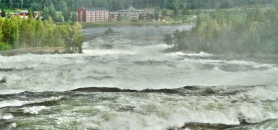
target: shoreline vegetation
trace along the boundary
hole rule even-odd
[[[164,51],[169,52],[174,52],[178,51],[185,52],[189,51],[198,52],[204,51],[205,52],[215,54],[245,54],[249,55],[268,54],[278,54],[278,40],[277,36],[278,32],[278,7],[265,9],[258,6],[256,8],[252,8],[239,10],[221,10],[208,12],[198,16],[196,23],[192,30],[185,30],[181,31],[177,30],[175,32],[164,35],[164,42],[171,47]]]
[[[8,50],[4,50],[0,51],[0,55],[5,56],[13,56],[27,54],[67,54],[76,53],[73,51],[68,51],[63,47],[34,47],[30,48],[23,48]]]
[[[101,27],[116,27],[133,26],[172,26],[185,24],[189,24],[191,23],[186,23],[182,21],[131,21],[125,20],[127,21],[120,21],[122,22],[115,21],[117,22],[112,21],[100,23],[80,23],[83,29],[84,28]]]
[[[59,48],[61,47],[65,49],[64,53],[71,53],[73,52],[78,53],[82,53],[82,44],[84,41],[84,37],[81,26],[78,22],[70,23],[66,23],[62,25],[55,24],[55,23],[50,16],[46,19],[42,20],[40,16],[36,19],[35,18],[32,9],[29,9],[28,18],[21,18],[20,16],[16,15],[11,16],[7,17],[0,17],[0,51],[12,50],[12,54],[18,54],[33,53],[37,53],[38,47],[41,54],[42,53],[48,53],[49,48]],[[44,52],[43,48],[47,48]],[[7,55],[9,55],[7,51],[6,51]],[[1,52],[2,55],[4,52]]]
[[[62,11],[62,15],[57,14],[55,9],[56,4],[48,3],[49,7],[41,8],[42,12],[42,16],[46,16],[47,19],[41,20],[42,19],[35,20],[32,13],[29,13],[28,19],[22,19],[17,16],[12,16],[8,18],[0,18],[0,50],[15,50],[20,49],[27,53],[27,49],[31,53],[37,53],[36,49],[30,51],[30,48],[47,48],[64,47],[67,53],[76,52],[82,53],[82,44],[85,40],[89,40],[93,37],[86,37],[82,32],[82,28],[111,27],[136,26],[173,26],[185,24],[195,25],[192,30],[175,31],[165,35],[164,42],[171,47],[164,52],[176,52],[180,51],[186,53],[204,52],[221,55],[224,54],[228,55],[232,54],[253,55],[264,54],[269,55],[278,53],[278,38],[275,37],[278,33],[278,0],[274,2],[253,3],[249,2],[245,3],[239,2],[231,4],[219,6],[213,5],[208,2],[206,6],[198,7],[199,4],[188,8],[186,4],[174,3],[165,4],[148,7],[140,7],[154,10],[161,15],[154,20],[146,19],[131,20],[123,19],[113,19],[107,22],[85,23],[74,22],[74,24],[70,24],[70,21],[76,21],[77,16],[70,20],[70,12],[74,9],[68,9],[68,3],[63,1],[59,10]],[[54,22],[52,19],[60,18],[62,22]],[[50,53],[47,49],[45,52]],[[33,10],[30,8],[29,12]]]

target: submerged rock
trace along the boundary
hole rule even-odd
[[[54,49],[53,54],[59,54],[61,53],[57,50],[55,50]]]
[[[206,130],[221,130],[230,128],[237,127],[237,125],[233,125],[217,124],[201,123],[187,123],[181,128],[182,130],[188,128],[186,129],[199,130],[203,129]]]
[[[7,124],[5,119],[0,119],[0,128],[8,127],[7,126]]]
[[[6,83],[7,82],[6,77],[3,77],[0,81],[0,85],[2,83]],[[0,122],[1,122],[1,121],[0,120]]]

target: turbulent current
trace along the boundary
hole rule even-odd
[[[43,55],[29,54],[6,57],[0,55],[0,129],[20,129],[27,130],[31,129],[62,130],[153,130],[184,129],[188,130],[201,129],[274,129],[278,128],[278,61],[273,60],[243,59],[228,59],[222,56],[214,55],[203,52],[186,54],[181,52],[169,53],[163,51],[169,47],[163,41],[163,34],[172,32],[176,29],[190,29],[190,26],[180,26],[178,27],[133,27],[111,28],[119,33],[97,37],[83,43],[83,54],[53,54]],[[85,35],[93,35],[104,32],[104,28],[84,29]]]

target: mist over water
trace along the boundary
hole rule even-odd
[[[248,123],[259,123],[258,125],[251,125],[250,128],[265,128],[268,123],[270,129],[277,124],[275,120],[278,116],[277,110],[278,88],[278,64],[271,64],[256,60],[248,59],[241,59],[227,60],[223,57],[203,52],[195,54],[186,54],[181,52],[169,53],[162,52],[169,47],[163,41],[164,34],[172,32],[177,29],[182,30],[191,28],[191,26],[163,27],[127,27],[111,28],[119,34],[101,36],[85,42],[83,46],[83,54],[47,55],[37,55],[31,54],[7,57],[0,56],[0,119],[10,118],[7,128],[17,127],[31,129],[35,128],[44,129],[78,129],[82,130],[87,128],[94,129],[130,129],[134,130],[141,129],[166,129],[171,127],[178,128],[185,124],[194,122],[233,125],[239,125],[242,120]],[[136,90],[140,90],[137,92],[70,92],[69,90],[87,87],[103,87]],[[93,35],[104,32],[107,28],[84,29],[85,35]],[[151,90],[167,89],[164,91],[152,92],[140,91],[145,89]],[[260,123],[268,120],[272,121],[267,123]],[[183,86],[194,86],[188,88]]]

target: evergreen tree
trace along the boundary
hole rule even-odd
[[[160,12],[160,7],[157,5],[156,4],[155,10],[159,12]]]
[[[142,14],[139,15],[139,20],[143,20],[144,19]]]
[[[175,6],[173,10],[173,14],[174,16],[178,16],[179,14],[179,7],[177,6]]]
[[[37,22],[36,20],[35,31],[35,35],[37,47],[41,46],[41,42],[43,38],[44,32],[43,23],[39,15]]]
[[[265,17],[264,16],[261,12],[258,6],[255,11],[254,17],[254,21],[263,22],[265,21]]]
[[[67,3],[63,2],[61,3],[63,3],[62,6],[63,6],[62,9],[62,16],[64,17],[64,21],[68,22],[67,21],[69,20],[70,16],[70,14],[68,10]]]
[[[24,4],[23,0],[20,0],[20,8],[23,8],[23,4]]]
[[[34,13],[32,9],[30,8],[28,11],[28,19],[34,19]]]
[[[148,21],[151,20],[149,12],[147,12],[146,17],[146,18]]]
[[[119,14],[118,12],[117,21],[121,21],[122,19],[122,17],[120,13]]]
[[[2,38],[2,42],[10,44],[12,43],[13,36],[12,38],[13,35],[13,32],[12,23],[10,19],[6,18],[2,26],[2,35],[3,33]]]
[[[278,9],[278,0],[275,0],[274,3],[274,7],[277,11]]]
[[[162,12],[163,18],[164,20],[164,18],[167,14],[167,9],[165,8],[163,8]]]
[[[42,12],[42,17],[45,21],[46,20],[49,18],[49,11],[48,7],[44,7],[43,11]]]
[[[6,17],[5,5],[3,4],[2,3],[1,10],[1,17]]]
[[[15,16],[15,15],[11,17],[12,29],[12,40],[11,38],[12,43],[11,44],[12,48],[18,48],[19,44],[19,25],[21,24],[22,18],[18,17],[20,16]]]
[[[183,15],[188,15],[188,13],[189,13],[187,8],[185,7],[183,7],[181,13]]]
[[[154,19],[157,21],[159,18],[159,14],[157,10],[155,10],[154,15]]]
[[[76,17],[78,17],[76,13],[72,13],[71,17],[72,15],[71,20],[73,23],[74,23],[78,21],[78,18]]]
[[[58,16],[55,20],[55,22],[64,22],[65,21],[65,17],[64,19],[63,15],[58,15]]]
[[[49,7],[49,14],[52,18],[53,19],[57,18],[57,12],[53,4],[53,2]]]
[[[173,45],[172,35],[170,34],[165,34],[164,42],[168,45]]]

